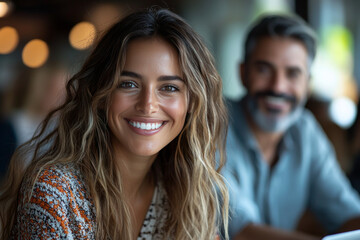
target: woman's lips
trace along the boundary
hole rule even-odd
[[[166,125],[167,121],[151,120],[146,121],[138,120],[134,120],[126,119],[131,129],[136,133],[142,135],[152,135],[160,131],[163,126]]]

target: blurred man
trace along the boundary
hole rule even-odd
[[[228,161],[223,173],[229,183],[231,215],[230,224],[230,236],[234,239],[278,239],[317,239],[319,238],[295,231],[299,220],[307,209],[311,210],[328,232],[343,231],[360,227],[360,198],[350,186],[337,162],[333,148],[311,113],[304,108],[308,94],[311,65],[315,56],[316,42],[314,33],[302,20],[295,17],[274,15],[262,18],[253,27],[246,37],[244,62],[240,66],[241,81],[247,90],[246,96],[238,102],[229,102],[230,124],[227,146],[227,155]]]

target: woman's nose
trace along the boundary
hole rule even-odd
[[[151,114],[158,111],[159,107],[158,100],[158,98],[154,89],[150,88],[148,89],[143,89],[145,90],[140,93],[139,99],[135,107],[136,107],[136,110],[141,112],[144,114]]]

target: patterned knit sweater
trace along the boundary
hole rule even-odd
[[[65,239],[90,240],[95,239],[96,226],[95,209],[91,198],[86,188],[83,177],[78,169],[65,165],[57,166],[43,170],[38,179],[35,183],[33,191],[28,187],[29,183],[24,181],[20,190],[19,201],[16,217],[16,221],[12,231],[11,239]],[[147,213],[139,235],[137,240],[156,239],[163,239],[163,230],[166,223],[168,212],[168,204],[165,191],[161,184],[157,184],[152,201]],[[31,195],[30,201],[27,199]]]

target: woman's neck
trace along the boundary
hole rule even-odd
[[[146,189],[152,189],[155,185],[154,177],[151,170],[151,167],[156,157],[157,156],[145,157],[134,157],[130,158],[125,156],[122,154],[116,154],[117,163],[121,176],[122,180],[122,184],[125,196],[130,201],[134,200],[139,197],[141,198],[142,194],[146,193]]]
[[[128,159],[123,156],[122,158],[118,158],[119,171],[121,172],[122,184],[123,188],[124,198],[130,208],[130,210],[132,213],[132,227],[134,236],[137,236],[141,230],[143,223],[152,200],[155,188],[155,177],[151,171],[151,167],[154,161],[156,156],[149,158],[136,158]]]

